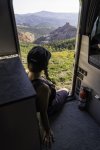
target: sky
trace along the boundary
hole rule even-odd
[[[15,13],[18,14],[34,13],[35,12],[43,11],[58,12],[78,12],[79,10],[79,0],[13,0],[13,4]]]

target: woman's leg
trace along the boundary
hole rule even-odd
[[[58,112],[67,101],[67,96],[68,98],[69,93],[67,89],[60,89],[62,90],[58,90],[56,93],[56,96],[52,103],[52,105],[48,107],[48,114],[49,116],[55,113],[56,112]]]

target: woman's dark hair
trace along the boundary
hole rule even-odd
[[[51,56],[51,53],[46,49],[40,46],[36,46],[32,48],[29,52],[27,56],[28,67],[30,63],[32,67],[32,71],[37,73],[38,72],[39,72],[43,70],[44,70],[44,73],[47,79],[49,79],[48,72],[48,62]]]

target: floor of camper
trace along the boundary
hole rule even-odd
[[[55,137],[55,141],[52,145],[52,146],[51,150],[100,150],[100,127],[96,122],[88,113],[84,111],[80,111],[78,108],[78,102],[76,101],[70,101],[72,102],[67,102],[59,114],[57,114],[51,118],[51,121],[50,121],[52,129],[53,129]]]

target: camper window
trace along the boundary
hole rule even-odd
[[[91,35],[90,42],[89,59],[89,63],[100,69],[100,15],[99,15],[94,23]]]

